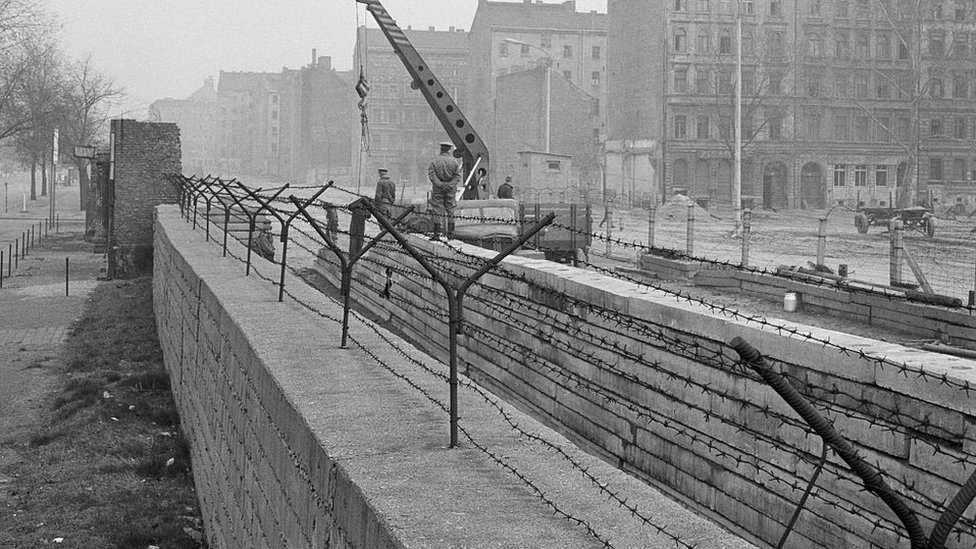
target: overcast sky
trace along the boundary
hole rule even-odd
[[[200,87],[207,76],[217,77],[220,70],[276,72],[285,67],[296,69],[311,62],[311,49],[333,57],[333,66],[342,70],[351,68],[357,22],[375,27],[372,16],[353,0],[46,0],[49,11],[61,22],[63,46],[71,57],[78,59],[91,55],[95,66],[126,89],[127,99],[122,110],[135,111],[133,117],[142,117],[149,103],[160,98],[184,98]],[[385,0],[383,4],[402,27],[426,28],[432,25],[441,30],[451,26],[468,30],[477,7],[477,0]],[[606,10],[606,0],[577,0],[577,11]]]

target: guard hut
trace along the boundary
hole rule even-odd
[[[560,196],[559,193],[568,192],[573,186],[573,157],[568,155],[533,151],[520,151],[518,155],[520,168],[514,183],[517,193],[523,200],[534,201],[549,201]]]

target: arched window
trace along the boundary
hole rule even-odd
[[[687,192],[689,183],[689,169],[687,161],[683,159],[678,159],[674,161],[672,179],[673,187],[675,192]]]
[[[681,28],[677,28],[674,33],[674,40],[673,45],[675,53],[685,53],[687,50],[687,34],[685,30]]]

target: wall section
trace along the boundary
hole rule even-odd
[[[976,362],[790,323],[784,330],[576,268],[536,259],[509,257],[502,264],[511,277],[487,275],[466,300],[464,336],[459,343],[462,372],[607,461],[675,494],[695,508],[728,524],[746,537],[775,546],[820,458],[821,442],[771,388],[731,363],[727,342],[737,335],[745,338],[798,386],[852,443],[866,461],[881,468],[917,513],[927,533],[941,510],[938,503],[952,497],[973,470],[976,440],[973,427],[976,404],[968,387],[976,380]],[[833,453],[794,531],[790,545],[839,549],[892,549],[910,546],[896,517],[876,498],[866,492]],[[443,359],[447,355],[446,302],[441,291],[400,248],[377,246],[356,266],[353,285],[354,299],[398,325],[420,347]],[[489,257],[491,252],[458,243],[462,256],[448,246],[413,237],[412,244],[431,256],[430,263],[455,270],[452,277],[471,272],[471,256]],[[951,536],[948,548],[976,547],[973,521],[963,520],[963,534]],[[334,255],[323,249],[315,268],[334,283],[339,281]],[[626,317],[624,326],[587,322],[602,310]]]

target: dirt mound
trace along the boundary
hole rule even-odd
[[[687,196],[679,194],[675,194],[665,204],[661,205],[657,208],[657,216],[663,216],[668,219],[675,218],[687,218],[689,209],[689,205],[693,205],[692,209],[696,220],[707,220],[712,218],[708,211],[700,206]]]

